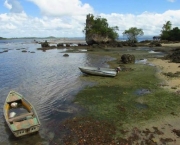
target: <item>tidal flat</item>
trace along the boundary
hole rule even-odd
[[[154,62],[152,65],[151,61],[155,59],[161,59],[156,53],[152,54],[145,51],[133,48],[123,49],[120,48],[116,49],[106,49],[92,50],[88,52],[97,55],[110,56],[116,59],[112,61],[108,62],[110,68],[115,68],[120,65],[123,69],[115,78],[108,77],[90,76],[85,75],[81,76],[81,79],[87,81],[95,83],[95,86],[87,87],[78,93],[74,100],[74,102],[82,107],[84,111],[76,117],[68,119],[63,123],[64,129],[69,131],[64,133],[63,143],[68,144],[123,144],[121,145],[128,144],[154,144],[179,144],[180,142],[179,135],[180,137],[180,125],[178,125],[180,108],[180,98],[179,94],[175,93],[177,91],[170,91],[160,85],[164,80],[157,75],[159,70]],[[133,54],[137,60],[147,59],[147,63],[142,63],[128,64],[123,64],[120,62],[122,54]],[[165,48],[167,52],[167,48]]]

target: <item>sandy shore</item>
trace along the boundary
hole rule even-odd
[[[145,122],[142,122],[141,127],[140,125],[139,129],[142,130],[147,133],[146,136],[142,136],[141,135],[141,139],[144,138],[148,138],[147,136],[151,136],[151,141],[159,145],[160,143],[161,145],[163,141],[165,144],[172,145],[180,145],[180,138],[178,137],[180,134],[177,135],[177,130],[180,131],[180,116],[179,118],[180,113],[176,112],[177,113],[172,112],[170,115],[163,118],[157,118],[154,120],[149,120]],[[161,79],[162,81],[162,85],[161,85],[164,89],[168,89],[170,91],[175,92],[179,92],[180,90],[180,77],[172,78],[163,75],[163,73],[167,73],[170,72],[174,73],[178,71],[180,71],[180,63],[169,63],[169,60],[164,60],[157,58],[152,58],[148,60],[148,61],[156,66],[158,70],[157,75],[157,77]],[[178,89],[173,89],[173,88],[177,88]]]
[[[151,136],[152,143],[153,142],[158,144],[156,145],[161,145],[163,141],[164,143],[164,145],[180,145],[180,138],[177,136],[180,135],[176,132],[180,129],[180,122],[179,124],[180,119],[179,114],[178,114],[174,116],[172,115],[168,116],[164,118],[160,118],[157,120],[151,120],[147,121],[145,125],[142,124],[141,128],[139,129],[146,131],[147,133],[147,135],[146,136],[142,136],[142,138],[147,138],[147,136]],[[151,135],[152,134],[154,135]]]
[[[178,77],[168,77],[163,74],[163,73],[167,73],[170,72],[175,73],[179,71],[180,71],[180,66],[179,68],[180,64],[178,63],[169,63],[169,60],[164,60],[156,58],[148,60],[157,67],[159,71],[158,71],[157,75],[162,81],[161,87],[162,86],[164,88],[174,92],[180,91],[180,78]]]
[[[166,44],[162,43],[162,45],[161,43],[162,47],[180,47],[180,43],[172,43]]]

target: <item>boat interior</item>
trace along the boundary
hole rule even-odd
[[[15,122],[20,122],[26,120],[31,119],[35,116],[34,115],[33,111],[30,105],[26,102],[21,99],[11,102],[8,102],[7,105],[7,115],[9,123],[13,124],[11,123]],[[10,104],[15,103],[13,102],[17,103],[17,106],[16,107],[12,107],[12,105]],[[14,114],[15,115],[10,117],[10,113],[12,113],[13,112]]]

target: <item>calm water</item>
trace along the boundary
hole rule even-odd
[[[33,40],[23,39],[25,40],[17,39],[12,40],[0,40],[0,90],[1,94],[0,97],[0,103],[1,107],[0,112],[1,117],[0,122],[0,144],[3,145],[13,144],[11,145],[19,144],[17,145],[31,144],[33,145],[42,143],[43,144],[52,144],[57,141],[57,137],[61,134],[58,124],[63,120],[76,114],[80,112],[79,107],[74,105],[72,101],[76,94],[87,85],[93,85],[88,82],[85,82],[81,80],[80,76],[84,76],[83,75],[78,68],[78,66],[98,66],[107,67],[109,66],[105,63],[112,58],[106,57],[101,57],[84,53],[69,53],[69,57],[63,57],[64,51],[59,49],[49,50],[45,52],[35,49],[40,47],[40,44],[33,43]],[[35,107],[39,116],[41,123],[41,128],[38,134],[29,135],[21,138],[16,138],[13,136],[5,122],[3,114],[3,105],[8,93],[10,90],[14,90],[25,96]],[[22,50],[27,50],[27,53],[23,53]],[[9,52],[3,52],[7,50]],[[29,53],[34,52],[36,53]]]

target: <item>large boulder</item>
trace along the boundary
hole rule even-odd
[[[87,34],[86,37],[86,42],[88,45],[97,44],[103,43],[107,43],[112,41],[113,40],[108,37],[106,37],[96,34],[90,35],[92,34]]]
[[[161,47],[162,46],[160,42],[154,41],[152,41],[149,45],[149,47]]]
[[[121,62],[125,64],[134,63],[135,63],[135,56],[133,55],[127,54],[123,54],[121,57]]]
[[[65,45],[63,43],[59,43],[58,42],[57,47],[63,47]]]

